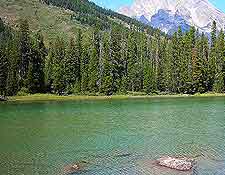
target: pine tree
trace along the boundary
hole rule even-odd
[[[203,33],[200,38],[199,36],[197,39],[195,48],[193,49],[192,58],[192,72],[193,76],[192,89],[192,93],[203,93],[207,91],[207,73],[206,75],[207,67],[207,61],[204,54],[204,41],[205,37]]]
[[[209,81],[208,83],[209,77],[208,79],[209,73],[209,69],[208,71],[209,65],[209,44],[208,37],[204,36],[203,36],[202,40],[203,39],[202,55],[203,59],[203,74],[204,80],[205,92],[209,91]]]
[[[35,40],[31,49],[30,62],[29,60],[28,74],[26,82],[28,89],[30,93],[43,93],[45,90],[45,77],[44,72],[45,58],[47,54],[46,49],[44,44],[42,35],[39,32],[36,36]]]
[[[76,84],[77,84],[76,87],[78,88],[76,88],[79,93],[81,92],[81,60],[83,48],[82,47],[82,34],[81,29],[78,29],[78,32],[76,41],[78,54],[77,65],[76,64],[77,68],[76,75],[77,79]]]
[[[168,63],[167,60],[169,58],[165,58],[167,57],[166,52],[166,47],[167,43],[166,39],[159,39],[158,37],[157,41],[158,39],[158,54],[157,52],[158,58],[158,63],[157,67],[158,65],[157,80],[157,89],[160,91],[164,91],[166,90],[165,85],[164,83],[166,82],[165,77],[165,75],[168,73],[164,71],[167,70]]]
[[[46,58],[48,54],[47,49],[44,43],[44,39],[42,34],[39,32],[38,34],[37,32],[36,39],[37,39],[36,44],[37,53],[36,68],[38,83],[37,88],[37,92],[44,92],[46,90],[45,83],[45,66]]]
[[[64,77],[67,89],[67,91],[71,92],[75,91],[76,93],[80,93],[81,89],[80,85],[81,81],[81,71],[80,66],[81,62],[82,48],[81,42],[82,42],[81,32],[79,29],[76,41],[72,38],[70,42],[69,47],[67,51],[67,53],[64,64],[65,69],[64,70]]]
[[[184,60],[184,38],[181,27],[178,28],[177,37],[178,37],[177,56],[176,65],[177,63],[177,73],[176,71],[177,77],[177,86],[178,84],[177,91],[179,93],[184,93],[185,91],[185,89],[186,77],[182,75],[186,74],[185,73],[186,66],[186,62]]]
[[[179,93],[179,87],[180,71],[180,64],[179,55],[180,57],[178,46],[179,48],[179,43],[178,39],[179,40],[177,32],[175,32],[172,38],[172,57],[171,64],[173,68],[172,73],[172,77],[171,82],[172,92],[177,93]]]
[[[157,77],[158,57],[159,41],[158,34],[153,38],[144,38],[143,42],[145,43],[143,48],[144,54],[142,58],[143,58],[143,89],[145,93],[150,94],[155,93],[157,90]]]
[[[128,64],[128,78],[129,90],[134,92],[138,90],[138,82],[139,77],[137,76],[138,72],[137,72],[139,68],[138,57],[137,37],[134,31],[132,31],[129,36],[128,39],[128,52],[127,56]]]
[[[74,38],[71,38],[69,45],[64,62],[64,76],[66,87],[66,89],[68,93],[72,93],[75,87],[77,79],[77,61],[79,58],[78,51],[76,50],[76,46]]]
[[[88,51],[86,49],[89,47],[86,45],[84,45],[84,47],[81,58],[81,91],[84,95],[85,94],[88,92],[89,88],[88,89],[89,81],[89,72],[88,74],[89,67],[89,63],[90,57]]]
[[[45,71],[44,69],[45,75],[45,82],[46,92],[52,92],[53,88],[53,70],[54,64],[53,66],[54,56],[54,51],[53,47],[51,47],[48,53],[48,55],[45,62]],[[52,43],[49,44],[52,45]]]
[[[183,45],[179,46],[183,48],[180,60],[180,93],[188,93],[190,87],[189,84],[191,84],[191,77],[189,77],[188,70],[190,58],[190,54],[192,50],[190,43],[190,39],[188,34],[186,33],[182,38],[182,44]]]
[[[104,34],[103,43],[103,72],[102,81],[101,85],[100,92],[105,94],[106,95],[112,95],[113,93],[113,86],[112,69],[110,57],[109,53],[110,49],[109,42],[109,36],[105,35]]]
[[[216,65],[215,80],[213,90],[216,92],[220,93],[224,92],[224,68],[225,52],[225,41],[224,32],[221,30],[218,36],[218,38],[216,44],[217,44],[216,47],[217,48]]]
[[[0,18],[0,83],[1,89],[0,91],[5,91],[1,94],[8,95],[14,95],[17,93],[18,87],[18,80],[19,82],[18,71],[19,73],[18,61],[19,55],[18,57],[19,52],[18,47],[17,36],[13,30],[8,26],[4,24],[4,23]]]
[[[20,81],[21,86],[26,86],[26,82],[25,84],[27,78],[28,72],[29,63],[31,55],[31,44],[29,26],[28,21],[25,19],[20,21],[20,30],[19,28],[20,36],[20,44],[19,42],[20,48],[21,59],[20,64],[20,75],[21,83]]]
[[[6,55],[6,48],[3,46],[1,46],[0,49],[0,95],[1,95],[5,96],[7,91],[6,87],[7,85],[8,68],[8,61]]]
[[[110,44],[110,48],[111,66],[112,70],[113,88],[113,92],[118,92],[121,86],[121,81],[124,74],[124,61],[122,55],[122,41],[123,35],[122,37],[122,32],[119,26],[116,25],[112,27],[111,32]]]
[[[121,84],[119,91],[120,94],[127,94],[128,88],[128,79],[126,75],[125,75],[122,77]]]
[[[208,81],[207,83],[208,77],[208,45],[208,41],[207,36],[206,38],[203,32],[200,38],[199,38],[197,42],[196,47],[198,50],[198,58],[199,65],[200,75],[198,75],[199,79],[198,90],[199,93],[203,93],[207,92],[208,88]]]
[[[151,40],[150,45],[149,58],[148,62],[149,60],[149,66],[151,67],[149,67],[151,74],[152,79],[151,82],[151,86],[152,88],[151,93],[156,93],[158,92],[158,88],[159,82],[158,84],[159,68],[159,45],[160,39],[158,33],[159,35],[158,31]]]
[[[92,39],[93,44],[91,54],[89,65],[89,83],[88,85],[90,92],[95,93],[97,93],[99,89],[98,83],[99,77],[99,67],[100,49],[100,36],[99,29],[96,28],[94,32],[93,33],[93,41]]]
[[[57,38],[54,45],[53,52],[53,77],[53,91],[58,94],[61,95],[65,92],[65,87],[64,72],[64,64],[63,64],[65,57],[65,45],[63,40],[59,38]]]
[[[35,61],[35,60],[34,56],[35,58],[34,54],[33,56],[31,56],[28,68],[28,71],[26,81],[26,85],[29,93],[36,93],[36,81],[38,80],[35,80],[35,74],[34,65],[33,65]]]
[[[172,56],[171,49],[171,42],[169,41],[165,41],[165,49],[162,60],[162,71],[161,86],[161,90],[168,93],[169,92],[171,91],[171,77],[172,71],[171,62],[172,58],[171,54]]]
[[[1,33],[5,30],[5,26],[3,21],[0,17],[0,33],[3,34]]]
[[[196,31],[194,27],[191,27],[189,31],[184,35],[183,40],[184,44],[183,48],[183,52],[182,63],[183,63],[182,68],[183,68],[181,76],[183,81],[183,93],[187,94],[194,93],[192,92],[193,88],[193,67],[192,63],[193,53],[195,52],[196,48],[195,49],[196,39]]]
[[[9,67],[7,83],[7,95],[11,96],[16,95],[19,89],[19,65],[20,55],[18,45],[18,38],[15,37],[14,39],[10,40],[8,47],[9,48],[7,56],[9,61]]]
[[[217,34],[217,28],[216,23],[214,20],[213,23],[211,35],[211,42],[210,53],[209,60],[208,77],[208,85],[209,91],[212,91],[213,90],[214,80],[215,82],[216,68],[216,62],[217,50],[216,46]]]
[[[148,61],[146,60],[144,64],[144,79],[143,83],[144,87],[144,91],[148,94],[155,93],[157,88],[156,78],[154,70],[152,61]]]

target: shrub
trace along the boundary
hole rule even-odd
[[[29,90],[28,89],[23,87],[24,88],[20,88],[22,89],[17,93],[17,96],[25,96],[29,95]]]

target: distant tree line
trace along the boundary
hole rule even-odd
[[[18,31],[14,31],[0,20],[0,95],[6,95],[11,96],[21,92],[34,93],[77,94],[85,94],[89,95],[100,94],[108,95],[117,94],[127,94],[129,91],[134,92],[145,92],[146,94],[161,93],[181,93],[186,94],[203,93],[211,91],[223,93],[225,89],[225,40],[223,31],[217,32],[216,24],[214,21],[210,38],[200,33],[193,27],[187,33],[182,33],[181,28],[171,37],[165,37],[156,32],[152,36],[135,28],[125,30],[118,25],[114,25],[107,31],[102,31],[97,26],[88,30],[78,29],[75,37],[67,41],[60,37],[56,38],[54,42],[49,44],[48,49],[44,43],[44,39],[41,32],[33,34],[29,28],[29,22],[21,19]]]

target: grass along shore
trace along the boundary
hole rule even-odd
[[[167,95],[122,95],[104,96],[94,96],[80,95],[76,95],[62,96],[51,94],[37,94],[22,96],[18,96],[8,97],[8,101],[56,101],[75,100],[96,100],[115,99],[130,99],[152,98],[169,98],[188,97],[225,97],[225,94],[213,93],[206,93],[204,94],[187,95],[185,94]]]

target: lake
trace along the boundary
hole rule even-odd
[[[51,102],[12,102],[0,103],[0,175],[60,175],[64,166],[77,162],[82,166],[83,171],[78,172],[75,174],[84,175],[176,175],[225,175],[225,97],[205,97],[201,98],[195,97],[186,97],[184,98],[162,98],[115,100],[77,101]],[[157,166],[154,162],[155,159],[165,155],[178,156],[185,156],[196,157],[197,161],[197,165],[192,172],[180,172]]]

